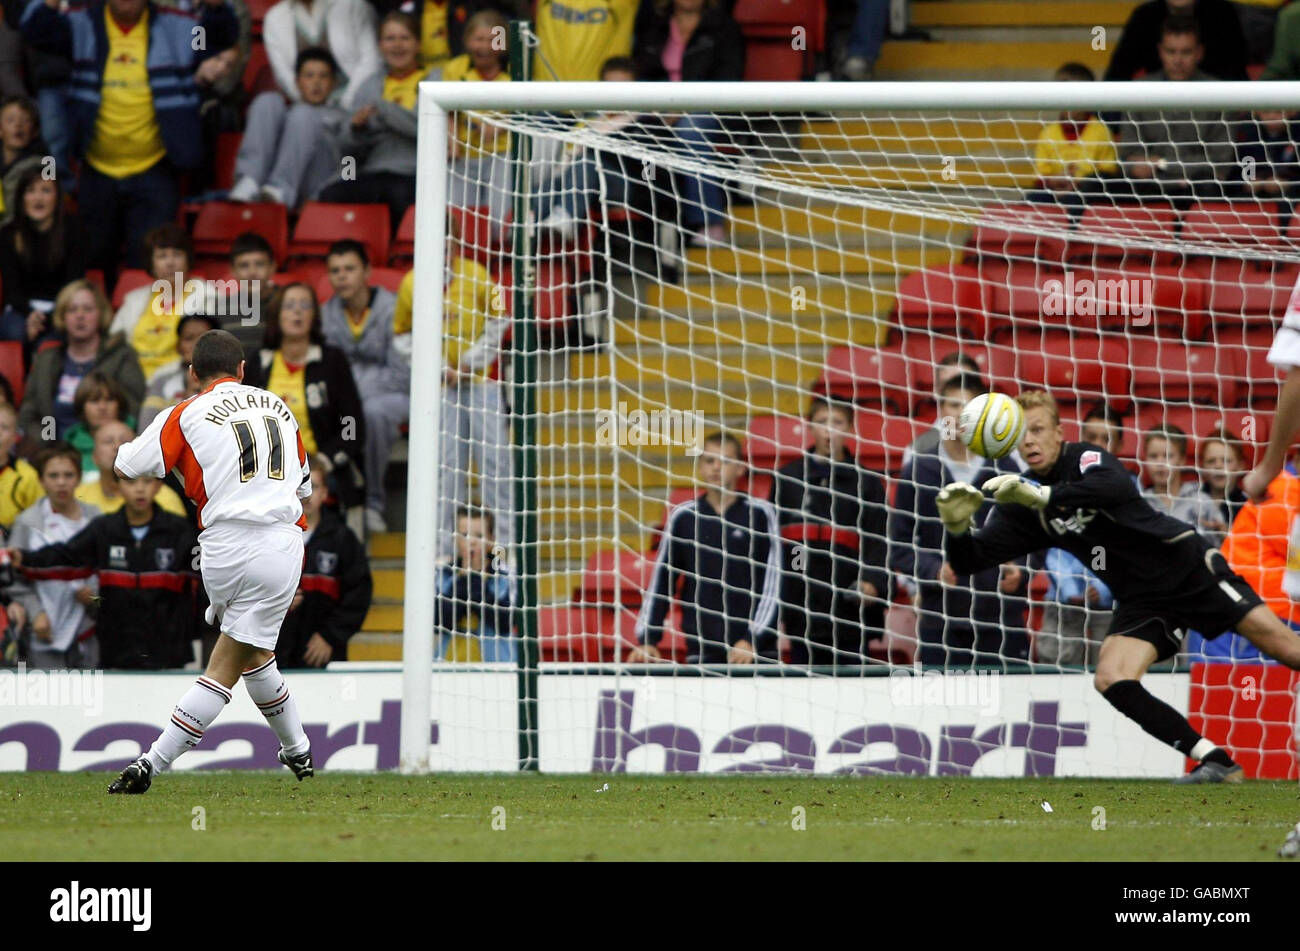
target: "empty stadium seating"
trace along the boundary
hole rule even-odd
[[[625,552],[605,549],[595,552],[590,556],[574,598],[576,603],[612,606],[618,604],[630,608],[638,607],[650,582],[653,569],[653,561],[641,553]]]
[[[288,249],[288,212],[284,205],[270,202],[255,203],[208,202],[202,205],[193,228],[193,236],[196,254],[200,264],[209,260],[223,265],[227,264],[231,244],[236,237],[245,232],[256,232],[271,244],[274,260],[284,262]]]
[[[737,0],[731,14],[746,38],[746,57],[744,79],[748,81],[797,81],[811,76],[818,55],[825,47],[826,0]],[[792,41],[796,30],[804,31],[804,45],[798,48]]]
[[[836,398],[857,403],[888,405],[899,411],[905,410],[913,400],[909,392],[906,360],[899,353],[872,347],[843,345],[832,348],[827,357],[823,374],[817,385],[819,391]]]
[[[381,264],[387,261],[391,230],[388,206],[380,204],[349,204],[309,201],[302,206],[289,248],[290,258],[322,258],[332,243],[342,239],[355,239],[366,245],[372,264]]]
[[[912,272],[899,282],[893,322],[903,328],[932,333],[959,334],[978,339],[984,335],[984,303],[979,271],[971,264],[954,264],[943,267],[926,268]]]
[[[23,344],[19,341],[2,341],[0,345],[0,374],[7,379],[14,392],[14,406],[20,406],[23,398],[25,383],[23,353]]]

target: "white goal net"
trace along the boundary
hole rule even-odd
[[[1106,440],[1156,506],[1190,522],[1290,621],[1280,583],[1299,492],[1246,512],[1235,483],[1267,440],[1279,380],[1266,355],[1300,274],[1300,226],[1291,209],[1300,185],[1294,84],[941,84],[672,86],[605,84],[425,84],[422,111],[406,620],[407,701],[476,722],[462,743],[556,771],[767,770],[998,775],[1175,775],[1185,762],[1107,705],[1088,675],[1115,605],[1093,569],[1059,551],[1042,551],[970,577],[950,573],[933,497],[955,478],[976,484],[1020,462],[975,458],[959,443],[952,418],[965,400],[986,390],[1054,396],[1066,440]],[[1296,680],[1230,633],[1207,641],[1189,633],[1179,654],[1143,682],[1259,776],[1296,776]],[[509,677],[509,702],[478,712],[474,677]],[[422,769],[420,723],[404,725],[406,766]],[[437,754],[435,767],[487,762]]]

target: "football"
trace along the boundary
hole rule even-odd
[[[991,392],[976,397],[969,401],[962,410],[958,422],[960,439],[977,455],[995,459],[1004,457],[1016,448],[1023,434],[1024,426],[1024,412],[1017,401],[1001,393]]]

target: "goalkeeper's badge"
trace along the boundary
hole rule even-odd
[[[1006,456],[1017,447],[1023,434],[1025,423],[1023,410],[1017,401],[1001,393],[991,392],[975,397],[966,404],[959,417],[959,435],[963,442],[977,455],[987,458],[997,459]]]

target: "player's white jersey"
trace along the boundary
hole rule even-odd
[[[115,466],[130,478],[150,475],[160,478],[175,468],[188,496],[198,505],[199,529],[230,519],[265,524],[297,524],[306,528],[300,500],[311,495],[310,473],[296,418],[278,396],[227,377],[158,416],[140,436],[119,448]]]
[[[1270,364],[1281,369],[1289,369],[1295,366],[1300,366],[1300,280],[1292,292],[1281,327],[1277,330],[1274,341],[1267,358]]]

